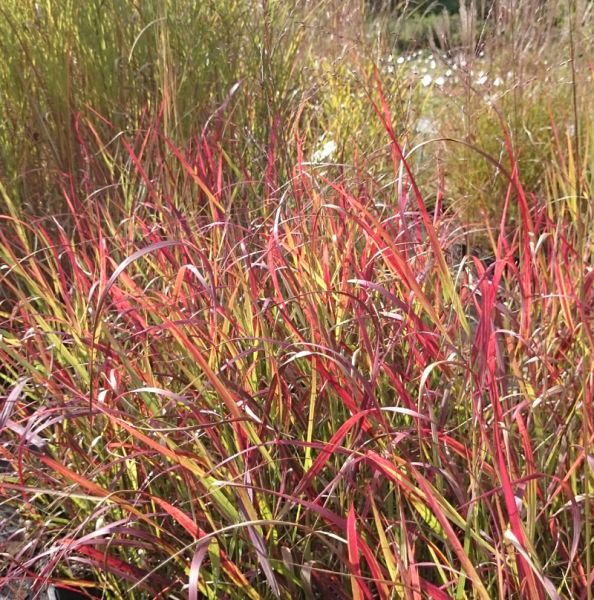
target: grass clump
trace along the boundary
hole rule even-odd
[[[8,526],[0,537],[0,588],[40,593],[48,584],[96,592],[106,598],[481,598],[505,597],[589,599],[593,574],[591,493],[593,332],[592,114],[578,98],[570,112],[578,131],[565,134],[565,114],[552,103],[532,157],[541,159],[543,175],[534,179],[507,110],[468,116],[466,138],[447,142],[448,157],[440,144],[426,141],[413,123],[430,109],[440,119],[445,102],[409,76],[393,57],[390,72],[371,59],[386,40],[362,48],[332,27],[341,8],[328,1],[314,14],[305,3],[233,3],[217,17],[216,2],[199,9],[214,19],[200,24],[168,4],[128,5],[145,16],[104,27],[130,27],[127,52],[150,61],[151,83],[136,82],[120,99],[107,94],[92,66],[76,65],[91,87],[77,88],[62,121],[73,127],[58,133],[56,113],[48,119],[48,142],[65,149],[73,164],[52,162],[43,143],[37,161],[48,160],[39,188],[55,203],[47,215],[26,201],[17,159],[25,150],[6,151],[1,182],[0,251],[1,517]],[[185,65],[211,48],[207,32],[192,46],[192,34],[217,21],[220,48],[236,48],[228,66],[220,55],[204,73],[210,91],[192,92]],[[477,223],[466,195],[482,177],[475,155],[499,165],[499,184],[489,189],[498,210]],[[41,84],[27,96],[7,70],[1,76],[13,80],[12,107],[21,107],[13,126],[46,95]],[[90,37],[75,33],[75,4],[52,17],[65,20],[73,46]],[[330,32],[323,58],[306,40],[310,28]],[[521,90],[533,130],[544,119],[530,93]],[[292,26],[285,35],[271,22],[249,20],[276,10]],[[353,10],[350,34],[361,25],[361,12]],[[501,150],[480,142],[499,135]],[[477,226],[488,258],[478,256]],[[114,106],[130,106],[126,124]],[[587,89],[575,71],[573,89]],[[462,82],[453,95],[469,92]]]
[[[328,0],[312,2],[246,2],[239,0],[216,2],[105,2],[96,0],[83,4],[75,1],[27,3],[11,1],[2,4],[0,84],[2,112],[0,170],[15,200],[40,214],[51,214],[63,206],[62,194],[55,182],[61,172],[78,179],[81,152],[78,128],[81,118],[89,118],[94,112],[105,116],[117,131],[132,131],[142,126],[143,112],[162,115],[163,133],[178,142],[203,129],[219,131],[224,121],[227,158],[239,169],[245,162],[266,169],[266,147],[274,140],[277,145],[278,172],[282,172],[290,155],[287,136],[304,94],[313,84],[308,79],[308,62],[313,60],[312,44],[320,35],[356,34],[356,22],[345,21],[337,31],[331,19],[345,11],[332,8]]]

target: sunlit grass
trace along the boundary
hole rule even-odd
[[[373,65],[383,39],[360,47],[349,37],[348,50],[323,60],[306,36],[332,24],[333,3],[306,4],[228,2],[228,10],[202,7],[211,20],[182,27],[181,13],[166,13],[170,4],[133,4],[119,22],[102,21],[104,44],[121,34],[121,52],[131,58],[129,75],[149,60],[150,79],[117,92],[108,65],[90,64],[98,48],[89,43],[80,56],[71,101],[59,95],[58,36],[35,51],[49,54],[44,75],[26,94],[14,73],[0,69],[17,116],[1,135],[16,142],[2,156],[0,235],[1,514],[21,515],[28,524],[0,537],[0,587],[25,580],[35,593],[48,584],[103,590],[106,598],[327,598],[395,599],[588,598],[592,587],[593,310],[592,113],[582,101],[562,112],[549,107],[538,179],[526,174],[525,155],[507,110],[489,110],[465,124],[474,138],[416,145],[430,137],[417,126],[430,108],[439,128],[446,103],[433,96],[445,90],[402,75],[403,62],[389,73]],[[188,60],[204,59],[209,36],[235,30],[222,46],[231,58],[203,71],[205,87],[193,93]],[[480,180],[482,169],[497,170],[493,212],[475,216],[466,194]],[[39,103],[46,103],[52,78],[55,92],[40,149],[17,137]],[[71,4],[53,16],[76,49],[92,19]],[[31,46],[42,35],[27,29],[4,42]],[[26,194],[32,185],[51,204],[40,210]],[[16,3],[4,8],[13,21],[33,15]],[[592,85],[580,71],[571,82],[584,95]],[[269,7],[269,25],[247,18]],[[267,30],[273,55],[259,55]],[[273,14],[295,29],[274,29]],[[535,115],[534,97],[525,92],[526,110]],[[28,164],[47,167],[30,180]],[[572,118],[579,134],[564,130]],[[453,157],[442,160],[443,142]]]

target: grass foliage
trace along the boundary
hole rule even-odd
[[[47,584],[98,592],[103,598],[267,598],[440,599],[542,598],[591,600],[594,586],[593,508],[594,380],[593,160],[592,67],[587,62],[589,11],[559,9],[559,39],[543,50],[552,64],[574,59],[567,86],[544,79],[545,69],[535,65],[532,79],[507,82],[498,101],[483,105],[468,79],[443,96],[408,79],[400,69],[382,72],[381,59],[395,41],[383,34],[374,38],[358,3],[318,2],[91,2],[3,2],[1,39],[0,214],[0,520],[0,588],[41,592]],[[417,137],[414,121],[431,109],[441,142]],[[514,47],[517,69],[529,69],[530,44]],[[458,107],[463,121],[452,124],[453,105]],[[498,183],[484,185],[485,169]]]

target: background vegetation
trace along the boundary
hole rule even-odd
[[[594,578],[592,533],[594,345],[593,190],[592,2],[464,2],[452,14],[416,4],[282,0],[23,2],[5,0],[0,7],[0,522],[0,590],[13,598],[40,595],[48,584],[106,598],[438,598],[592,598]]]

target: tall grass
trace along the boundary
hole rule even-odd
[[[499,222],[503,208],[507,181],[476,149],[485,152],[508,170],[513,166],[505,146],[510,142],[525,188],[530,192],[545,193],[546,169],[542,166],[553,161],[553,131],[562,136],[570,135],[579,155],[579,144],[575,144],[575,134],[591,120],[590,75],[594,34],[591,2],[496,2],[478,18],[481,11],[471,9],[485,3],[469,2],[471,10],[459,12],[466,24],[462,44],[456,45],[446,36],[442,49],[434,47],[436,52],[447,51],[459,66],[457,73],[461,83],[449,92],[436,95],[431,108],[439,135],[462,141],[471,147],[445,145],[440,152],[448,173],[450,192],[465,220],[480,223],[487,219],[492,227]],[[512,219],[518,216],[512,204],[509,215]]]
[[[316,42],[321,37],[347,39],[357,39],[357,22],[348,9],[354,2],[338,6],[330,0],[283,2],[277,0],[204,2],[124,2],[92,0],[83,4],[75,1],[26,3],[10,0],[1,5],[0,129],[0,173],[16,199],[38,213],[51,214],[63,206],[60,193],[53,184],[61,171],[77,177],[81,158],[77,130],[80,116],[87,118],[95,111],[109,119],[117,132],[134,130],[140,126],[142,113],[162,111],[164,133],[174,140],[184,140],[193,132],[211,129],[223,120],[227,128],[219,133],[225,137],[227,157],[240,168],[242,161],[266,166],[266,146],[276,139],[278,170],[281,174],[290,155],[286,136],[304,98],[312,94],[315,85],[310,76],[315,44],[328,56],[336,43],[322,46]],[[343,19],[335,24],[335,17],[343,15]]]
[[[245,27],[237,61],[211,72],[211,110],[195,111],[196,124],[185,123],[193,93],[177,70],[203,51],[193,28],[161,27],[182,13],[143,15],[143,35],[128,14],[104,27],[129,27],[130,55],[153,60],[150,85],[135,83],[119,100],[99,87],[96,95],[75,86],[90,106],[63,109],[71,129],[47,131],[48,139],[73,162],[47,162],[39,189],[59,191],[59,209],[45,215],[24,200],[18,148],[7,151],[0,183],[4,213],[0,217],[0,379],[2,383],[0,500],[4,522],[25,520],[0,537],[0,590],[26,583],[35,596],[48,584],[100,592],[107,598],[457,598],[591,598],[594,581],[592,548],[593,306],[592,114],[578,102],[579,137],[565,135],[552,112],[541,186],[525,184],[512,126],[503,112],[498,123],[502,144],[498,218],[484,221],[490,261],[465,244],[475,227],[447,204],[450,176],[436,159],[432,181],[417,176],[411,119],[419,97],[397,73],[384,79],[369,61],[372,51],[344,53],[316,64],[313,46],[249,56],[245,48],[267,48],[252,28],[276,27],[277,20],[250,22],[240,10],[278,11],[301,32],[292,12],[311,4],[232,3],[218,34]],[[25,113],[47,99],[41,86],[11,93],[21,111],[11,126],[25,127]],[[272,69],[253,90],[232,69],[255,75],[255,66]],[[328,2],[320,13],[310,23],[330,27],[337,8]],[[101,66],[88,64],[79,73],[96,87]],[[131,102],[128,126],[108,103]],[[130,4],[131,11],[166,10],[169,4]],[[73,6],[54,15],[89,19]],[[331,140],[337,145],[322,158],[314,153]],[[21,8],[5,9],[14,24]],[[51,160],[44,144],[36,160]],[[198,10],[217,12],[215,2]],[[585,93],[586,79],[573,81]],[[175,46],[187,34],[187,47]]]

